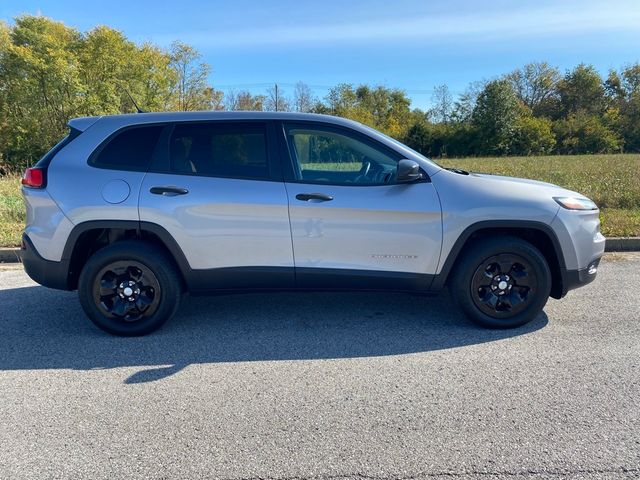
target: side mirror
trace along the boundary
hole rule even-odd
[[[423,175],[421,171],[418,163],[412,160],[407,159],[403,159],[398,162],[397,171],[397,183],[407,183],[416,181],[422,179]]]

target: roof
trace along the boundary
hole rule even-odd
[[[190,111],[188,112],[156,112],[109,115],[98,117],[81,117],[70,120],[69,126],[82,132],[99,120],[103,123],[107,123],[119,127],[129,125],[164,122],[215,120],[276,120],[299,121],[321,121],[327,123],[340,124],[355,127],[359,123],[339,117],[327,115],[305,113],[283,112],[237,111]]]

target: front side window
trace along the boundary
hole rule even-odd
[[[381,185],[394,183],[396,175],[398,159],[391,153],[357,136],[327,128],[290,125],[285,128],[289,149],[294,161],[294,167],[297,180],[305,183],[338,184]]]
[[[108,168],[121,170],[146,171],[164,126],[146,126],[140,127],[129,128],[115,135],[90,161],[91,165],[102,168]]]
[[[170,139],[169,147],[171,170],[176,173],[251,179],[269,179],[265,126],[261,125],[254,125],[202,123],[186,124],[176,124]]]

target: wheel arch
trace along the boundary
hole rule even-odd
[[[179,273],[184,285],[189,277],[190,267],[183,251],[168,231],[159,225],[149,222],[143,222],[123,220],[102,220],[98,221],[89,221],[78,224],[73,228],[65,245],[61,261],[69,263],[67,281],[68,289],[73,290],[77,289],[80,272],[86,261],[91,255],[105,246],[109,245],[121,240],[130,239],[145,241],[155,244],[164,250],[173,262]]]
[[[442,264],[441,270],[432,283],[431,290],[439,290],[446,285],[455,266],[466,246],[477,239],[505,235],[512,235],[527,241],[540,250],[547,262],[550,269],[552,278],[551,297],[556,298],[562,298],[566,293],[566,266],[563,252],[557,236],[551,227],[547,224],[535,221],[507,220],[490,220],[475,223],[466,228],[458,238]]]

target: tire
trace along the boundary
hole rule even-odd
[[[484,238],[472,245],[458,260],[449,283],[449,289],[454,300],[472,321],[486,328],[514,328],[525,324],[532,320],[541,312],[547,301],[551,290],[551,273],[545,258],[537,248],[522,239],[511,236]]]
[[[145,335],[158,329],[177,312],[182,292],[182,281],[172,261],[163,250],[152,244],[140,241],[127,240],[114,243],[101,249],[91,256],[84,266],[79,277],[78,290],[80,302],[85,313],[96,326],[109,333],[120,336],[136,336]]]

